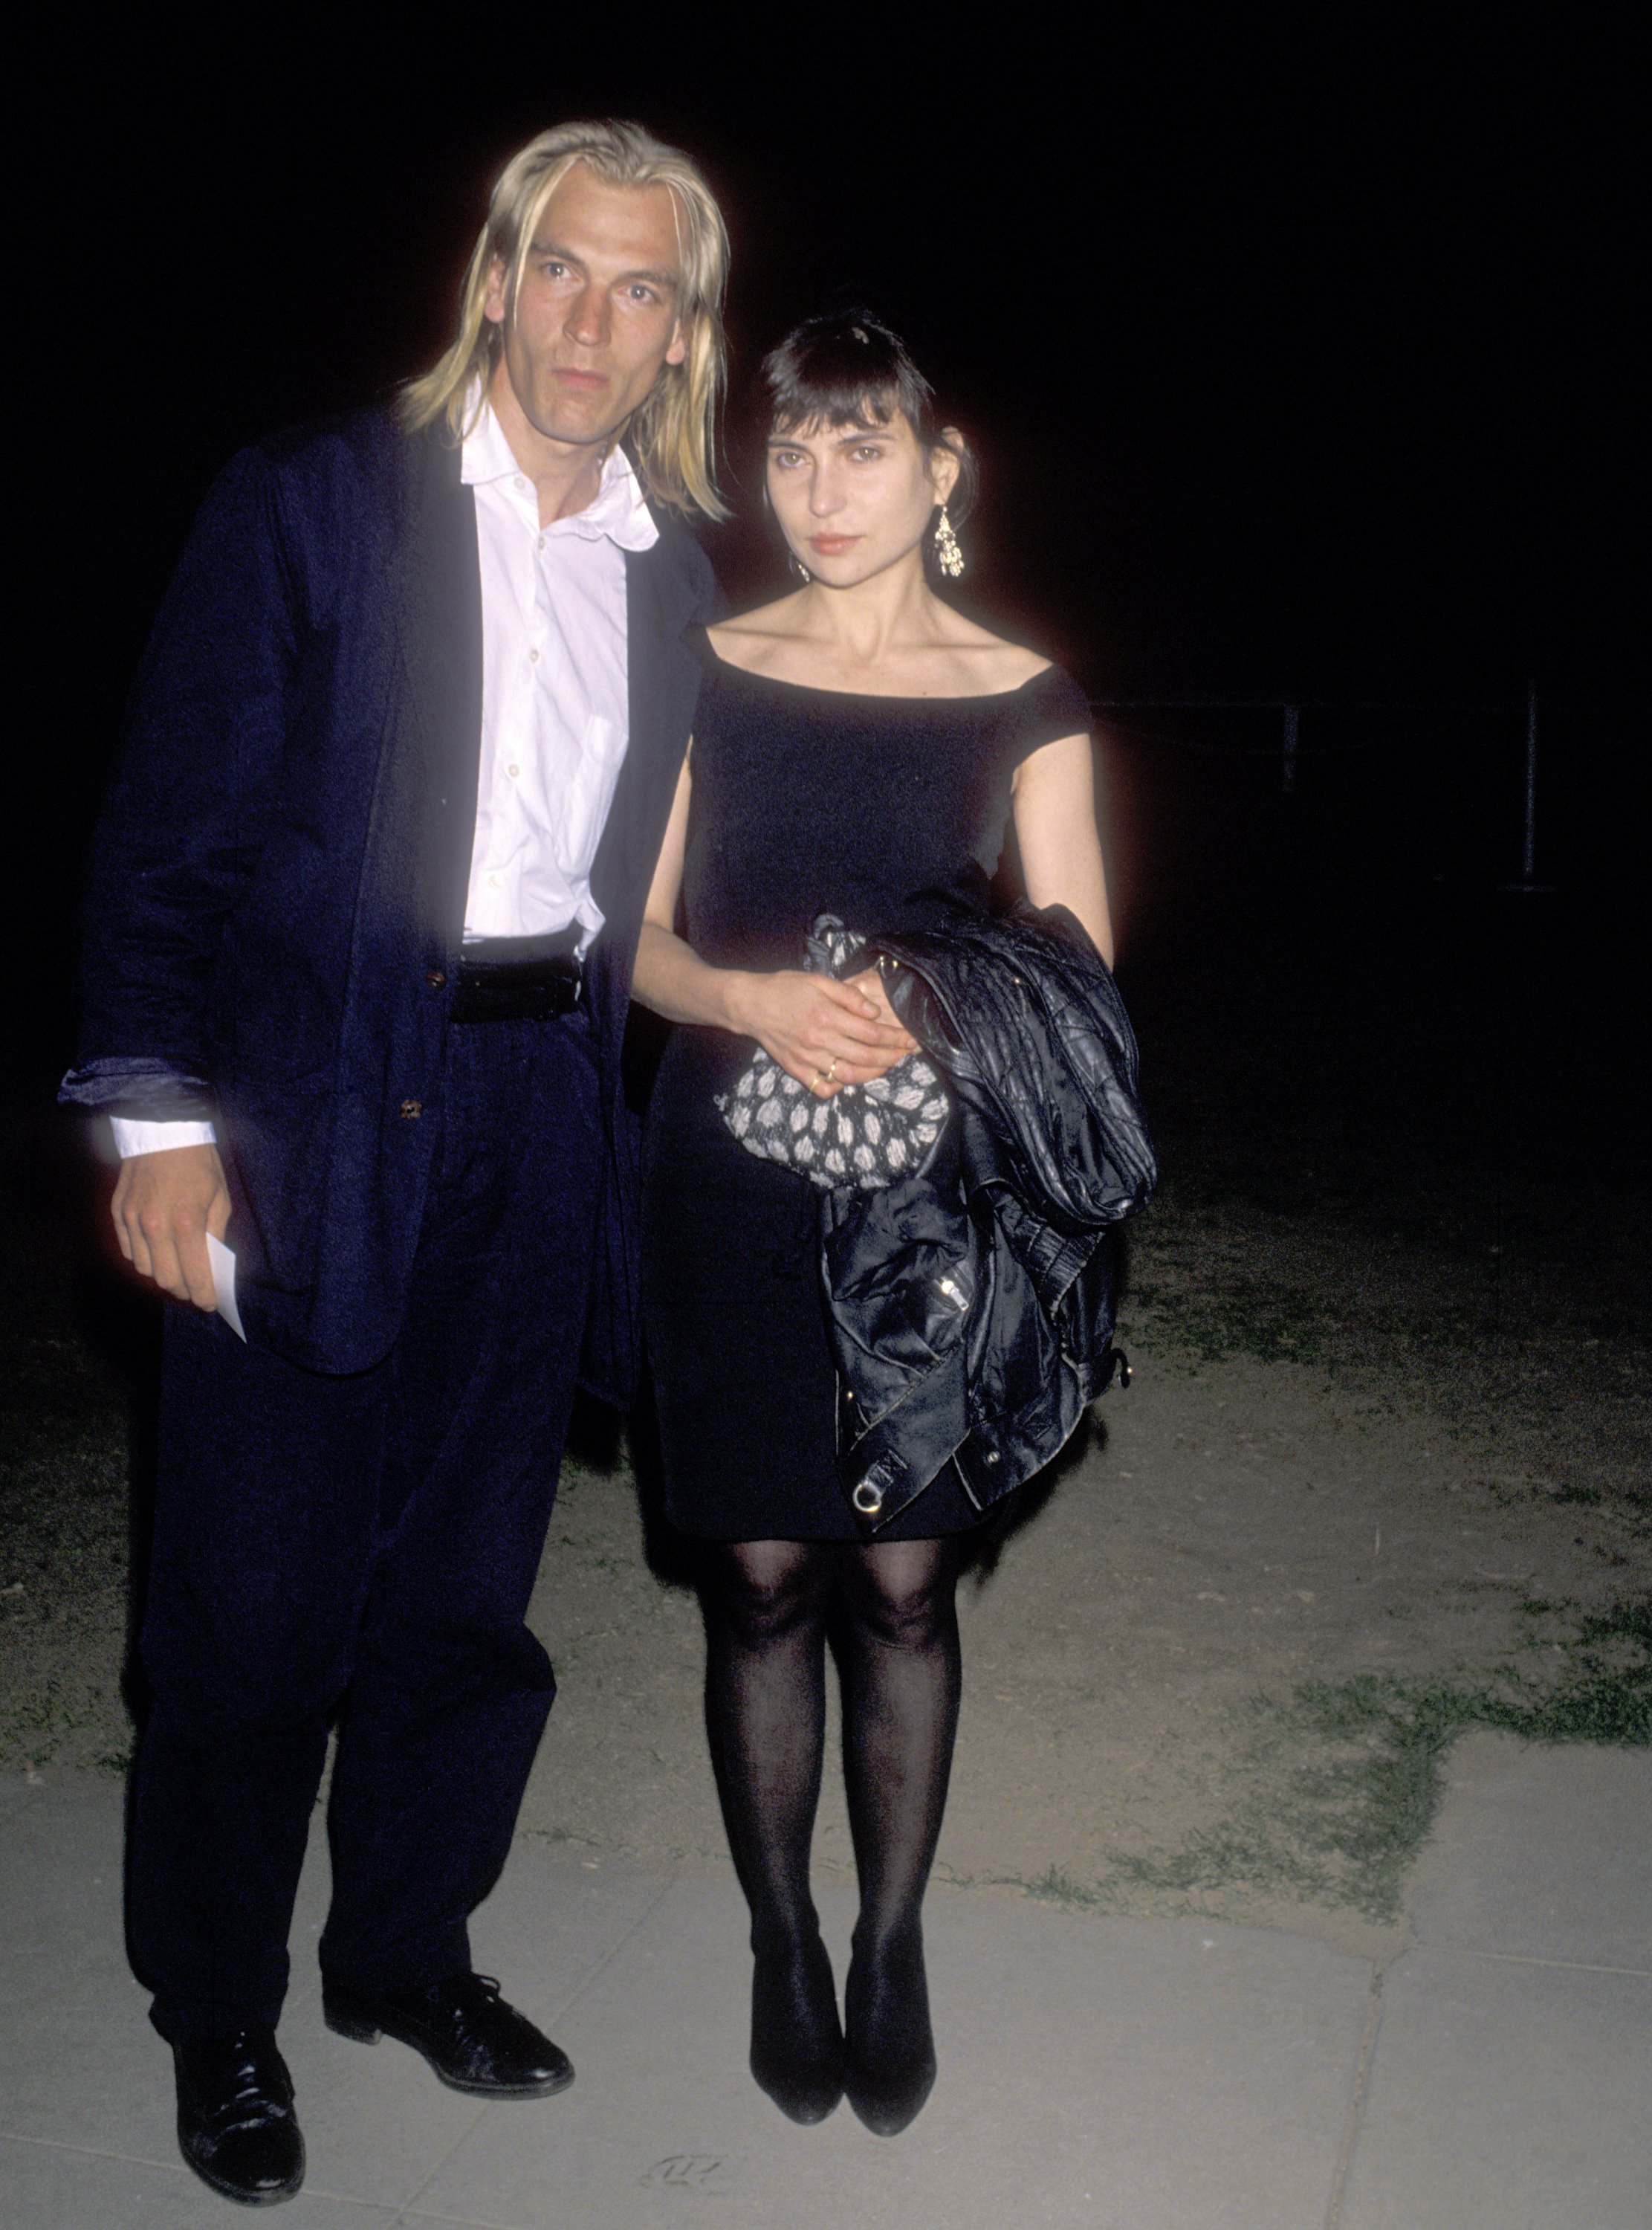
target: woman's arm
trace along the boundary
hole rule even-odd
[[[845,1084],[864,1083],[881,1075],[916,1044],[894,1016],[876,974],[847,983],[799,970],[767,973],[715,967],[701,959],[673,928],[683,873],[691,790],[691,767],[685,764],[647,901],[633,974],[633,994],[641,1003],[672,1021],[712,1025],[755,1040],[788,1073],[825,1098]]]
[[[1028,897],[1036,906],[1064,906],[1078,919],[1110,968],[1115,957],[1114,938],[1096,813],[1092,742],[1088,734],[1077,734],[1051,742],[1031,754],[1018,769],[1012,786],[1012,815]]]

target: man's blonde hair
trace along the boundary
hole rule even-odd
[[[719,209],[702,174],[689,157],[629,121],[563,124],[540,134],[510,159],[492,189],[489,214],[466,270],[458,335],[435,367],[404,388],[400,406],[403,425],[415,432],[443,418],[456,441],[466,432],[467,403],[485,391],[504,347],[503,328],[485,315],[491,273],[499,264],[507,276],[506,301],[513,309],[538,220],[552,192],[572,168],[582,162],[607,184],[633,189],[663,184],[671,190],[676,216],[683,291],[678,310],[688,350],[682,364],[665,366],[650,395],[614,436],[627,436],[648,493],[663,503],[719,519],[728,516],[713,480],[717,409],[726,373],[722,306],[729,259],[727,234]]]

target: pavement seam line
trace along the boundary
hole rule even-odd
[[[132,2156],[104,2149],[0,2130],[0,2143],[16,2143],[40,2149],[61,2151],[76,2156],[100,2159],[125,2165],[139,2165],[185,2178],[192,2173],[186,2163],[175,2160],[159,2161],[146,2156]],[[314,2188],[306,2183],[304,2188],[304,2197],[327,2202],[372,2208],[389,2215],[396,2214],[400,2202],[375,2201]],[[487,2230],[505,2230],[505,2226],[489,2226]]]
[[[1508,1955],[1473,1950],[1465,1956],[1504,1963],[1528,1964],[1547,1969],[1617,1975],[1652,1981],[1652,1969],[1545,1958],[1533,1955]]]
[[[653,1915],[673,1888],[678,1877],[672,1873],[646,1906],[597,1963],[546,2017],[555,2024],[574,2005]],[[480,2124],[489,2110],[485,2104],[437,2161],[395,2217],[396,2227],[416,2219],[470,2223],[473,2219],[417,2214],[419,2200]],[[483,2226],[480,2230],[511,2230],[510,2226]]]
[[[585,1993],[617,1957],[632,1939],[652,1917],[677,1885],[679,1876],[673,1872],[648,1905],[598,1963],[582,1977],[568,1995],[555,2007],[550,2017],[554,2021],[558,2021]]]
[[[417,2212],[403,2218],[408,2221],[446,2224],[458,2227],[458,2230],[522,2230],[522,2225],[497,2222],[486,2218],[462,2217],[424,2212]]]
[[[1340,2230],[1347,2186],[1356,2151],[1383,2014],[1385,1976],[1391,1960],[1374,1962],[1354,2072],[1323,2230]]]
[[[398,2205],[395,2201],[377,2201],[313,2187],[306,2181],[301,2188],[305,2199],[378,2211],[389,2219],[389,2230],[394,2230]]]
[[[100,2158],[130,2165],[142,2165],[170,2173],[188,2174],[187,2165],[177,2160],[159,2161],[146,2156],[133,2156],[106,2149],[66,2141],[48,2139],[10,2131],[0,2131],[0,2142],[16,2143],[46,2149],[61,2150],[87,2157]]]
[[[418,2201],[458,2150],[478,2129],[488,2113],[488,2106],[484,2103],[451,2143],[433,2163],[431,2169],[407,2201],[401,2202],[391,2230],[400,2230],[400,2226],[408,2220],[411,2210],[416,2207]]]

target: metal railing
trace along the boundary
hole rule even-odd
[[[1440,699],[1187,696],[1169,697],[1096,697],[1090,705],[1109,732],[1134,741],[1228,757],[1277,757],[1282,796],[1295,795],[1303,757],[1418,746],[1471,721],[1508,718],[1514,708],[1508,700],[1461,700],[1448,706]],[[1534,679],[1526,691],[1520,878],[1497,886],[1501,890],[1535,895],[1552,892],[1558,886],[1537,879],[1537,857],[1540,699]],[[1128,718],[1131,714],[1177,712],[1269,713],[1278,719],[1277,742],[1218,742],[1164,731]],[[1302,736],[1305,712],[1433,715],[1421,728],[1340,739]]]

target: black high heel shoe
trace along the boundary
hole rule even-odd
[[[822,2121],[833,2111],[844,2095],[844,2043],[829,1956],[818,1936],[802,1946],[755,1950],[749,2068],[759,2086],[791,2120],[807,2126]]]
[[[937,2066],[929,2014],[921,1931],[916,1924],[909,1934],[876,1954],[856,1948],[845,1984],[845,2091],[853,2112],[873,2134],[891,2137],[907,2128],[924,2106],[935,2082]]]

